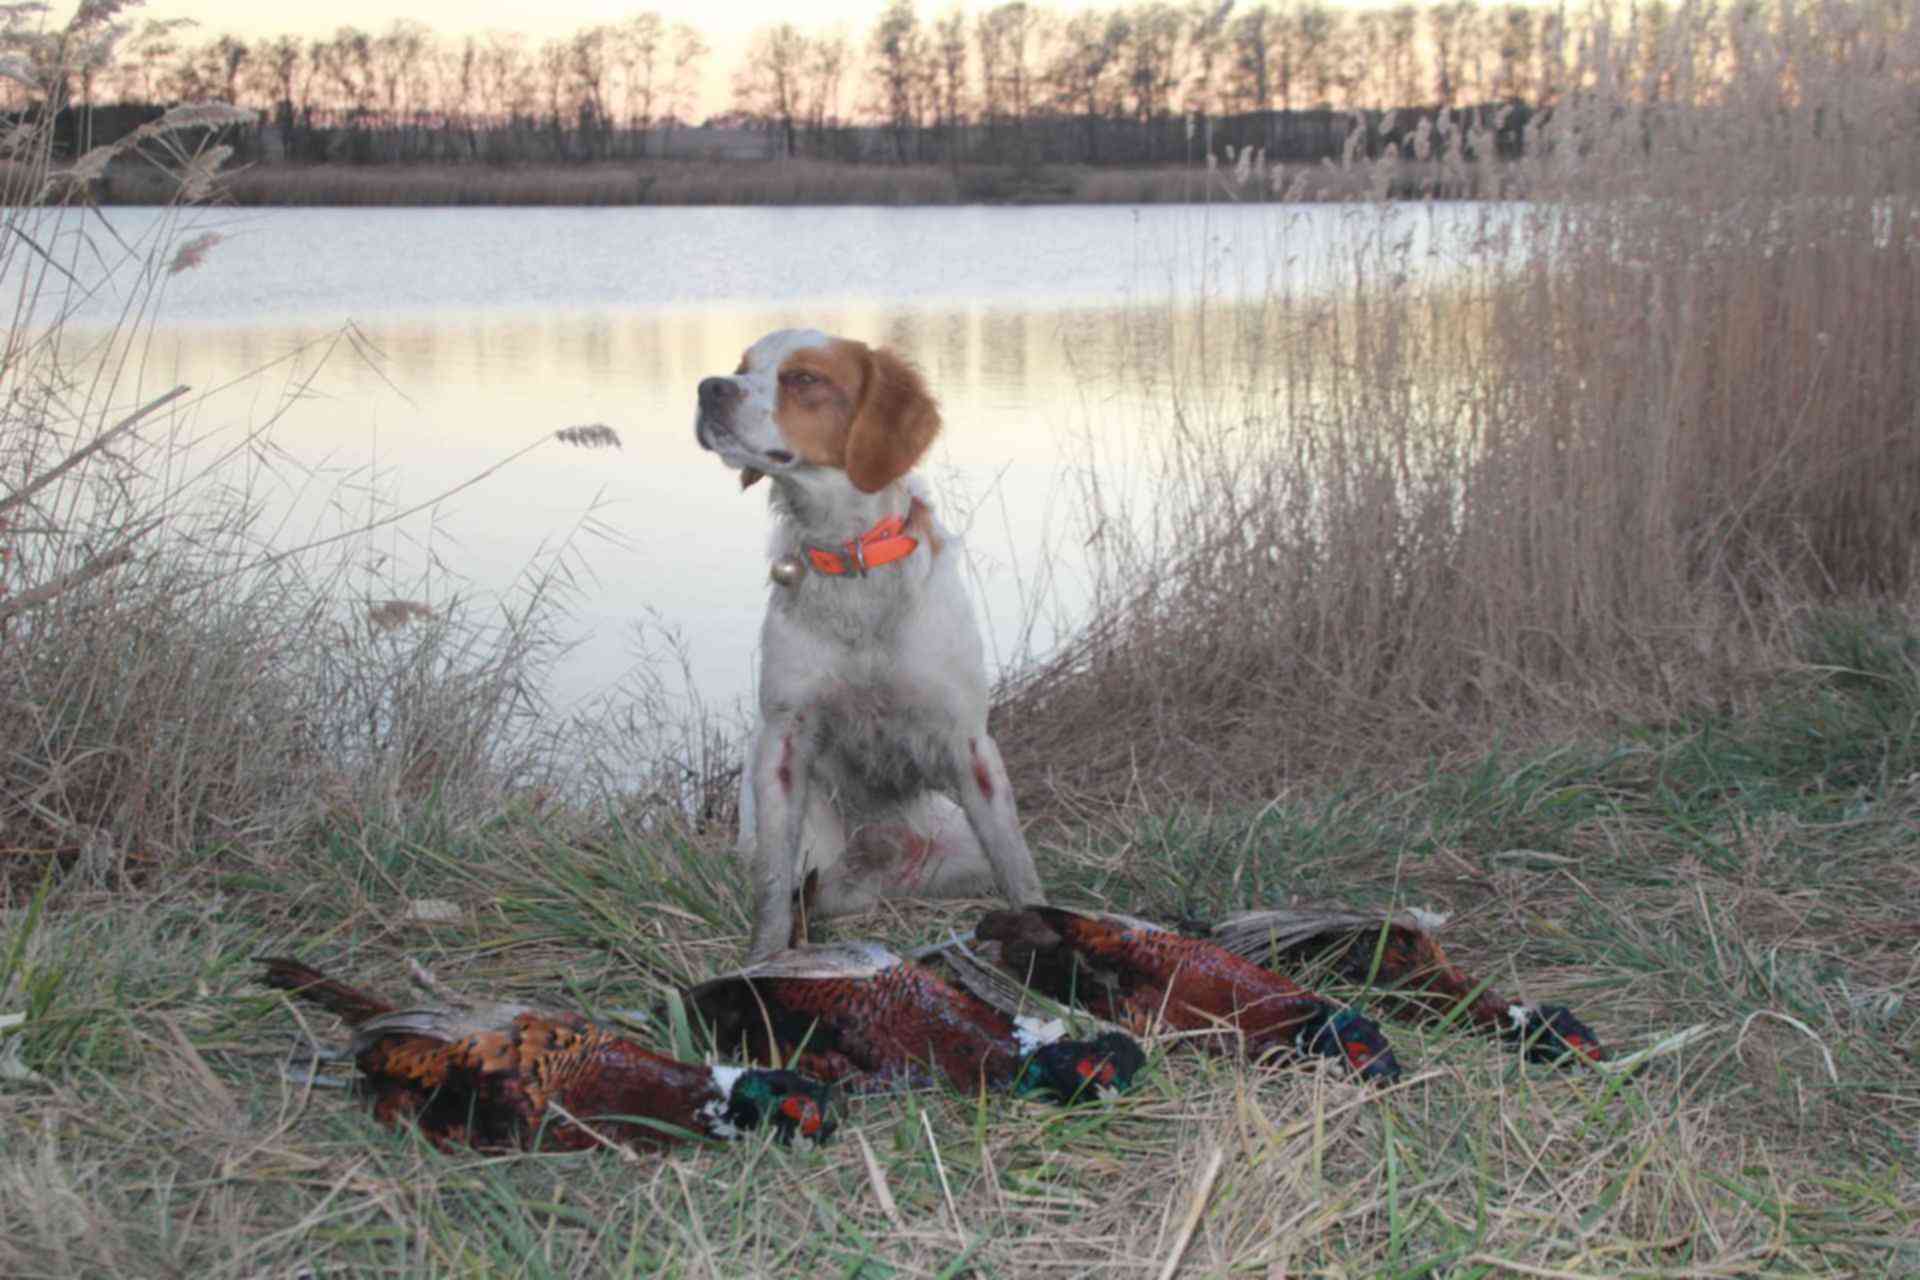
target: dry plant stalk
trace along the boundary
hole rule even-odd
[[[210,133],[253,117],[225,104],[186,104],[64,167],[51,142],[61,94],[79,81],[59,73],[58,52],[111,45],[119,4],[87,3],[62,30],[0,32],[0,43],[32,53],[30,77],[53,109],[17,120],[3,138],[9,235],[0,240],[0,269],[19,282],[7,343],[8,400],[0,412],[0,720],[0,846],[18,853],[0,865],[0,894],[36,879],[49,862],[119,878],[163,869],[171,856],[238,840],[260,849],[304,835],[315,822],[399,822],[430,807],[447,822],[497,812],[503,794],[542,787],[559,753],[541,700],[542,670],[562,646],[553,624],[575,574],[565,545],[551,564],[532,566],[502,610],[444,602],[388,578],[387,591],[347,577],[369,534],[445,499],[445,493],[402,511],[372,499],[366,517],[335,537],[261,547],[264,495],[227,487],[221,462],[256,449],[305,386],[290,387],[266,422],[213,442],[180,415],[196,404],[185,386],[158,393],[142,383],[154,291],[167,274],[203,265],[220,234],[182,232],[180,208],[204,195],[230,153]],[[64,202],[115,162],[140,159],[180,187],[152,235],[122,236],[109,212]],[[117,329],[64,341],[65,316],[102,295],[126,298]],[[618,443],[610,427],[564,428],[563,440],[589,448]]]
[[[1753,675],[1790,661],[1798,619],[1810,602],[1906,596],[1920,560],[1920,222],[1909,206],[1920,181],[1910,87],[1920,72],[1919,26],[1850,5],[1815,5],[1767,12],[1679,6],[1656,44],[1567,46],[1569,93],[1525,124],[1523,157],[1497,161],[1487,132],[1434,131],[1413,141],[1415,163],[1441,165],[1447,184],[1497,184],[1532,197],[1524,206],[1483,205],[1454,222],[1397,205],[1354,203],[1330,243],[1301,215],[1278,210],[1269,230],[1232,246],[1241,270],[1267,265],[1267,296],[1240,304],[1200,300],[1192,323],[1145,315],[1114,371],[1148,408],[1133,447],[1156,491],[1139,502],[1089,472],[1083,502],[1096,583],[1092,622],[1063,650],[1006,682],[996,727],[1022,786],[1023,809],[1038,817],[1182,801],[1260,802],[1314,773],[1410,767],[1500,734],[1516,744],[1622,716],[1656,718],[1719,699]],[[1382,195],[1404,177],[1402,156],[1369,162],[1356,152],[1347,163],[1357,190]],[[1699,49],[1738,49],[1723,75],[1701,76]],[[1319,260],[1337,290],[1301,282],[1300,256]]]

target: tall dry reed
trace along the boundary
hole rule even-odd
[[[150,342],[170,275],[218,262],[219,234],[195,228],[193,202],[207,197],[227,153],[192,141],[242,113],[218,104],[181,106],[122,141],[73,157],[56,153],[47,121],[64,100],[63,54],[108,58],[123,29],[117,3],[91,3],[55,32],[10,31],[12,78],[30,82],[44,108],[6,134],[0,274],[14,302],[0,359],[0,839],[0,901],[58,868],[78,868],[87,882],[113,882],[227,847],[269,847],[326,820],[452,821],[497,812],[502,793],[542,782],[556,762],[541,692],[543,664],[562,649],[554,625],[567,574],[534,566],[506,602],[461,604],[457,577],[393,569],[372,536],[421,510],[338,492],[339,526],[292,540],[269,513],[268,495],[325,483],[276,450],[272,434],[286,408],[311,391],[306,382],[286,388],[260,420],[221,424],[193,388],[153,382]],[[125,232],[91,202],[110,163],[161,172],[173,191],[170,216]],[[618,443],[604,426],[554,433],[576,447]],[[111,323],[75,319],[102,296],[125,300]]]
[[[1198,324],[1173,326],[1147,314],[1121,371],[1153,406],[1141,438],[1155,481],[1144,500],[1089,476],[1086,507],[1099,569],[1097,622],[1067,650],[1009,683],[999,714],[1020,775],[1053,780],[1057,794],[1261,798],[1314,771],[1408,764],[1488,739],[1737,697],[1744,679],[1783,659],[1803,605],[1840,596],[1907,601],[1920,525],[1920,206],[1915,203],[1920,27],[1896,10],[1828,3],[1740,21],[1697,5],[1680,8],[1659,60],[1597,40],[1581,51],[1572,82],[1585,87],[1532,129],[1526,159],[1503,166],[1497,180],[1527,202],[1485,206],[1458,231],[1386,204],[1354,206],[1335,245],[1302,242],[1281,210],[1266,241],[1230,246],[1270,270],[1265,297],[1248,305],[1217,303],[1197,275]],[[1427,136],[1409,151],[1468,189],[1491,148]],[[1347,166],[1381,196],[1403,171],[1395,157]],[[1723,52],[1707,84],[1696,54],[1709,23]],[[1314,274],[1287,258],[1318,254]]]

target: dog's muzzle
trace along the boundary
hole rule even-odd
[[[723,421],[730,421],[733,410],[743,396],[743,392],[736,382],[728,378],[715,376],[703,379],[698,386],[697,394],[702,416]]]
[[[733,438],[733,415],[743,397],[742,389],[730,379],[719,377],[708,377],[700,382],[697,389],[698,411],[696,418],[696,437],[701,446],[710,450],[716,450],[721,440]]]

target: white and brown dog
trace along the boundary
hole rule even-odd
[[[1017,907],[1045,901],[1000,754],[987,730],[988,692],[982,645],[951,536],[935,519],[920,486],[908,475],[940,430],[939,411],[918,373],[893,353],[813,331],[779,331],[751,346],[732,375],[708,377],[699,384],[696,438],[750,484],[771,479],[773,588],[762,628],[758,726],[742,786],[740,847],[753,861],[756,894],[750,958],[760,959],[790,944],[795,894],[804,887],[806,908],[823,917],[862,909],[885,897],[1001,896]]]

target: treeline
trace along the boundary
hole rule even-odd
[[[702,121],[706,136],[750,141],[708,148],[715,155],[807,155],[851,161],[1157,163],[1193,156],[1197,140],[1260,147],[1272,159],[1313,160],[1339,153],[1359,119],[1370,147],[1408,121],[1466,110],[1511,122],[1584,91],[1605,92],[1614,101],[1708,101],[1734,73],[1775,58],[1784,102],[1792,91],[1792,50],[1779,49],[1778,22],[1757,3],[1596,5],[1576,15],[1560,5],[1482,5],[1466,0],[1345,11],[1316,0],[1255,3],[1148,0],[1065,15],[1018,1],[923,20],[911,0],[886,0],[869,30],[806,30],[786,22],[757,31],[732,75],[731,109]],[[539,44],[508,32],[446,39],[407,19],[378,34],[342,27],[331,38],[197,39],[184,20],[107,25],[108,36],[77,48],[26,33],[24,9],[0,11],[0,38],[26,54],[73,112],[64,140],[82,150],[169,102],[219,100],[254,109],[261,123],[230,139],[243,160],[360,163],[594,161],[655,155],[690,128],[711,51],[697,30],[647,11]],[[1910,23],[1905,0],[1861,3],[1859,23]],[[31,77],[3,80],[19,108]]]

